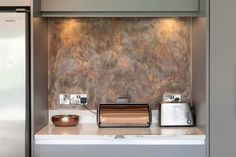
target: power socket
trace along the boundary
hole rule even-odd
[[[80,94],[70,94],[70,104],[75,105],[80,104]]]
[[[87,94],[70,94],[70,104],[73,105],[86,105],[87,103]]]
[[[163,95],[163,102],[181,102],[182,98],[180,94],[168,93],[167,93]]]
[[[69,105],[70,103],[70,95],[68,94],[59,94],[59,103],[62,105]]]

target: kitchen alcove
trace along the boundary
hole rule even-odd
[[[157,143],[151,146],[150,144],[135,146],[130,143],[128,147],[121,145],[116,145],[109,143],[97,146],[92,146],[97,144],[89,145],[76,143],[72,144],[56,144],[52,142],[51,144],[37,144],[35,140],[37,138],[33,138],[33,144],[35,155],[37,157],[46,156],[50,153],[50,156],[63,156],[65,152],[71,152],[75,156],[80,153],[86,156],[93,156],[98,152],[104,156],[109,155],[110,152],[119,152],[123,155],[127,152],[128,154],[132,153],[138,156],[143,156],[145,151],[150,156],[163,155],[173,157],[175,153],[182,154],[179,152],[186,152],[181,156],[188,154],[199,156],[204,156],[207,150],[208,110],[208,78],[207,74],[208,64],[208,52],[206,43],[207,39],[207,22],[206,17],[167,17],[160,20],[166,22],[166,26],[171,25],[171,21],[183,21],[189,23],[188,28],[190,32],[188,38],[190,56],[189,61],[192,64],[188,65],[190,69],[189,73],[190,77],[188,88],[190,93],[186,92],[185,98],[194,105],[196,116],[196,127],[202,131],[203,135],[206,135],[205,144],[198,145],[186,143],[181,145],[176,144]],[[33,125],[33,135],[39,132],[44,127],[50,124],[49,109],[57,109],[56,106],[60,109],[67,109],[56,105],[57,93],[50,99],[50,81],[52,81],[56,75],[49,74],[52,66],[50,65],[56,60],[50,60],[50,49],[53,49],[55,45],[51,44],[52,39],[58,42],[59,38],[52,38],[52,35],[55,35],[56,31],[63,34],[60,29],[53,29],[62,26],[68,21],[72,21],[71,28],[72,28],[78,24],[73,25],[73,20],[80,20],[81,23],[88,23],[89,20],[99,20],[95,18],[88,19],[75,17],[73,18],[66,17],[62,18],[46,17],[35,17],[32,23],[33,31],[32,40],[33,44],[32,65],[32,76],[33,114],[32,113],[33,119],[32,123]],[[119,21],[119,18],[100,18],[100,22],[104,22],[115,21]],[[142,23],[146,19],[150,19],[150,17],[142,17]],[[137,17],[132,17],[130,21],[136,21],[133,19],[140,19]],[[152,20],[161,19],[158,17],[151,17]],[[62,64],[60,68],[64,68],[67,64]],[[38,133],[35,137],[40,137]],[[184,28],[181,26],[180,31]],[[116,24],[111,22],[113,26]],[[135,26],[139,26],[136,22]],[[100,38],[101,42],[104,38]],[[57,139],[61,139],[59,135]],[[72,45],[74,40],[71,40]],[[140,151],[137,151],[137,146]],[[141,27],[136,30],[142,29]],[[165,27],[163,23],[163,29]],[[105,37],[104,40],[108,40]],[[110,151],[104,151],[109,149]],[[148,22],[144,23],[147,25]]]
[[[206,36],[207,38],[206,29],[206,17],[195,17],[187,19],[191,21],[191,26],[188,28],[191,28],[190,47],[192,55],[191,56],[191,89],[189,97],[190,97],[195,109],[196,113],[196,125],[205,135],[207,128],[207,113],[208,109],[207,88],[207,65],[208,54],[206,46]],[[48,120],[50,104],[48,102],[48,94],[50,94],[48,90],[49,77],[48,73],[51,64],[47,64],[49,56],[49,50],[51,45],[48,41],[50,37],[50,23],[57,24],[58,19],[50,18],[37,18],[34,22],[34,42],[35,42],[33,58],[34,67],[34,87],[34,133],[36,133],[43,127],[51,123]],[[176,144],[168,145],[159,143],[155,145],[149,146],[138,146],[142,150],[151,154],[153,154],[148,151],[152,148],[154,154],[168,154],[165,149],[169,148],[173,150],[173,153],[169,153],[169,157],[174,155],[172,154],[180,151],[189,152],[191,155],[194,151],[196,155],[201,156],[206,152],[206,141],[204,145],[191,145],[186,144],[180,145]],[[51,140],[51,144],[42,144],[37,143],[34,145],[36,157],[42,157],[46,152],[50,152],[52,156],[59,156],[64,153],[55,150],[71,151],[75,154],[82,153],[86,153],[86,147],[82,145],[76,146],[76,143],[72,144],[63,144],[59,145],[54,143]],[[106,149],[114,149],[114,151],[125,150],[122,145],[118,146],[114,146],[114,144],[108,143],[105,147],[100,146],[95,148],[92,146],[87,146],[96,151]],[[129,151],[135,151],[131,148],[134,146],[130,145]],[[36,137],[41,137],[37,133]],[[59,135],[56,139],[60,139]],[[158,152],[154,151],[155,148]],[[65,17],[63,20],[67,20]]]

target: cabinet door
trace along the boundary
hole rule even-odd
[[[178,11],[199,11],[199,0],[41,0],[41,11],[79,11],[84,12],[88,11],[91,12],[99,12],[97,11],[104,12],[109,11],[113,12],[128,11]]]
[[[235,32],[236,24],[236,9],[235,11],[236,1],[234,0],[211,0],[210,13],[210,157],[235,157],[236,153],[236,30]]]
[[[0,7],[2,7],[3,5],[3,7],[7,6],[11,7],[12,6],[30,6],[30,0],[0,0]]]
[[[130,146],[120,145],[92,145],[94,146],[88,145],[35,145],[34,150],[34,157],[66,157],[64,156],[73,157],[206,157],[205,154],[205,146],[203,145],[187,145],[177,146],[173,145],[165,146],[148,146],[142,145],[137,146],[128,145]]]

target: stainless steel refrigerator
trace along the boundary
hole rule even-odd
[[[29,99],[30,99],[29,92],[29,51],[28,37],[29,27],[28,17],[27,13],[21,12],[0,12],[0,157],[25,157],[29,156],[30,146],[30,128],[29,130],[30,123],[29,118],[30,114]]]

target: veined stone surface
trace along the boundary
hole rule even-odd
[[[122,96],[128,96],[131,102],[146,102],[150,104],[152,108],[156,108],[158,103],[162,101],[163,92],[182,94],[184,102],[191,102],[191,18],[49,18],[49,67],[48,71],[49,75],[49,105],[50,109],[75,108],[80,108],[77,106],[59,105],[59,94],[63,93],[67,94],[82,93],[88,94],[88,106],[94,110],[99,103],[108,103],[115,102],[116,98]]]

